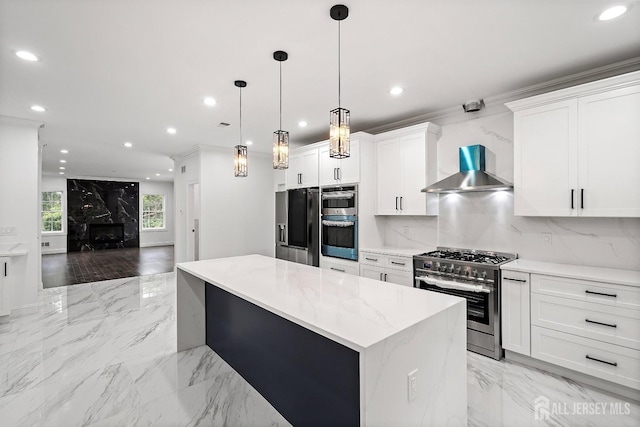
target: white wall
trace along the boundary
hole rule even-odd
[[[41,249],[42,254],[67,253],[67,181],[65,177],[50,175],[43,175],[41,179],[41,187],[40,192],[51,191],[59,191],[63,192],[62,201],[62,206],[63,210],[62,215],[62,232],[45,233],[41,233],[41,242],[43,243],[47,242],[50,246],[42,246]]]
[[[422,249],[438,245],[446,246],[514,252],[522,258],[543,261],[614,268],[640,270],[640,218],[561,218],[517,217],[513,216],[513,192],[479,192],[440,195],[439,216],[434,218],[414,217],[403,218],[387,217],[385,228],[385,244],[391,246]],[[442,179],[458,171],[458,146],[481,144],[487,148],[487,171],[513,183],[513,116],[510,111],[477,118],[473,117],[462,122],[444,125],[438,144],[438,179]],[[545,244],[542,233],[551,233],[552,245]],[[540,173],[544,173],[544,165],[540,165]]]
[[[16,234],[10,236],[0,235],[0,244],[21,242],[28,251],[27,256],[11,257],[10,288],[5,294],[6,301],[12,309],[32,309],[37,306],[41,277],[40,251],[39,188],[39,161],[38,130],[41,123],[18,119],[0,117],[0,227],[16,227]]]
[[[190,240],[191,232],[193,226],[192,222],[192,218],[189,218],[188,203],[188,186],[200,182],[200,152],[196,151],[188,154],[175,161],[174,168],[174,199],[175,203],[174,212],[175,223],[174,224],[175,233],[174,248],[174,259],[176,263],[192,260],[189,256],[189,245],[193,246]],[[184,166],[186,172],[181,171]]]
[[[273,172],[272,159],[270,155],[248,152],[248,176],[244,178],[235,178],[233,171],[233,149],[202,148],[200,154],[201,158],[200,179],[201,198],[200,243],[200,259],[205,259],[250,254],[255,253],[274,257],[275,247],[274,234],[275,198],[273,190]]]
[[[140,205],[139,209],[140,215],[140,247],[174,245],[174,217],[175,213],[174,204],[174,186],[173,182],[157,181],[143,181],[139,183],[139,192]],[[165,196],[165,228],[161,230],[144,230],[142,227],[142,200],[144,194],[153,194],[157,195],[161,194]]]

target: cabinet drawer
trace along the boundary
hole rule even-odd
[[[605,342],[635,349],[640,351],[640,311],[594,303],[563,298],[540,294],[531,294],[531,324]]]
[[[388,262],[388,256],[377,253],[367,252],[361,252],[359,257],[359,261],[363,264],[382,266],[381,267],[387,266]]]
[[[536,274],[531,274],[531,289],[533,293],[538,293],[584,301],[631,309],[640,309],[640,288],[601,282],[574,279]]]
[[[412,272],[413,268],[412,262],[412,258],[408,257],[390,256],[388,258],[388,262],[387,266],[390,268],[400,270],[408,271]]]
[[[345,264],[328,261],[324,261],[321,268],[328,269],[334,271],[350,274],[358,276],[359,274],[359,267],[358,263],[354,262],[353,265],[349,264]]]
[[[640,351],[604,343],[594,340],[536,326],[532,326],[531,330],[532,342],[532,357],[616,383],[640,390]]]

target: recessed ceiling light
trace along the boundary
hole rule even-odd
[[[16,54],[21,59],[34,62],[34,61],[38,61],[38,57],[32,53],[27,51],[17,51]]]
[[[133,145],[133,144],[129,142],[126,142],[122,145],[127,148],[131,148]]]
[[[160,174],[158,173],[154,174],[157,176],[160,176]]]
[[[62,159],[58,162],[62,163],[66,163],[67,161],[63,159]]]
[[[167,129],[167,133],[172,134],[176,134],[177,130],[174,128],[170,127],[168,128]]]
[[[390,89],[390,94],[395,95],[399,95],[403,93],[403,88],[398,86],[396,86]]]
[[[305,121],[299,121],[298,124],[299,127],[305,127],[309,124]]]
[[[38,105],[33,105],[29,108],[32,110],[38,112],[45,112],[46,110],[47,109],[43,107]]]
[[[64,175],[64,172],[60,171],[62,172],[59,172],[60,175]]]
[[[146,177],[146,180],[150,180],[150,177]]]
[[[249,140],[250,141],[246,141],[246,145],[249,146],[253,144],[253,142]]]
[[[212,107],[213,106],[216,104],[216,100],[214,98],[210,97],[205,97],[203,101],[205,105]]]
[[[622,5],[618,5],[607,9],[601,13],[598,17],[598,19],[602,21],[606,21],[614,19],[620,16],[626,12],[627,11],[627,7]]]
[[[61,151],[60,149],[60,153],[64,154],[68,154],[70,152],[66,149],[62,149]]]
[[[169,172],[173,172],[173,169],[168,169]]]
[[[60,170],[64,170],[67,169],[63,166],[60,166],[59,168]]]

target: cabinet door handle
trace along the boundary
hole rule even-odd
[[[336,180],[337,180],[336,175],[336,168],[334,168],[333,171],[333,179]]]
[[[7,262],[5,262],[4,265],[4,275],[6,278],[7,274]]]
[[[573,189],[571,189],[571,197],[570,195],[571,201],[571,209],[574,209],[574,194],[575,190]]]
[[[342,272],[344,273],[345,271],[344,269],[340,269],[332,267],[329,268],[332,270]]]
[[[517,282],[526,283],[527,281],[527,280],[511,278],[507,277],[503,277],[503,280],[507,280]]]
[[[586,320],[585,318],[585,322],[591,323],[614,328],[618,328],[616,324],[612,324],[595,321],[593,321],[587,318]]]
[[[395,200],[396,198],[396,210],[398,210],[398,199],[400,198],[396,197]]]
[[[584,209],[584,189],[581,189],[581,209]]]
[[[402,201],[403,201],[403,197],[400,197],[400,210],[403,210]]]
[[[338,176],[338,180],[341,180],[342,178],[341,168],[337,168]]]
[[[371,261],[377,262],[378,260],[379,259],[365,257],[366,260]]]
[[[383,279],[383,273],[379,273],[380,279],[378,280],[382,281]]]
[[[586,359],[587,359],[595,361],[617,367],[617,362],[610,362],[606,361],[586,355]]]
[[[384,276],[384,280],[386,283],[387,279],[387,275],[385,272]]]
[[[404,266],[407,264],[405,263],[398,262],[392,261],[391,261],[391,264],[397,265]]]
[[[605,296],[615,298],[617,298],[617,294],[611,294],[598,292],[587,290],[585,290],[585,293],[589,294]]]

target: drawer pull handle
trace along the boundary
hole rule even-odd
[[[503,277],[503,280],[507,280],[517,282],[526,283],[527,281],[527,280],[511,278],[507,277]]]
[[[392,264],[397,265],[405,266],[406,264],[407,263],[403,263],[391,261]]]
[[[613,328],[617,328],[617,326],[616,324],[612,324],[595,321],[593,321],[589,319],[585,319],[585,321],[589,323],[596,324],[604,326],[612,327]]]
[[[585,290],[585,293],[590,294],[605,296],[614,298],[618,298],[616,294],[611,294],[598,292],[587,290]]]
[[[371,261],[377,262],[378,260],[379,259],[365,257],[366,260]]]
[[[585,358],[591,360],[617,367],[617,362],[610,362],[602,360],[586,355]]]
[[[332,270],[342,272],[344,273],[345,271],[344,269],[340,269],[332,267],[329,268]]]

